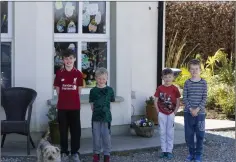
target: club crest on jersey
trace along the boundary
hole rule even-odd
[[[77,78],[74,78],[73,84],[77,84],[76,83]]]

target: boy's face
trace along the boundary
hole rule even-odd
[[[100,86],[105,86],[108,78],[109,77],[105,74],[101,75],[96,77],[96,81],[99,87]]]
[[[63,57],[63,61],[65,66],[70,68],[74,66],[74,62],[76,61],[76,58],[72,55],[68,57]]]
[[[199,77],[200,75],[201,69],[200,71],[200,66],[198,65],[190,65],[189,70],[191,74],[192,77]]]
[[[165,84],[167,85],[171,85],[174,79],[174,75],[172,74],[166,74],[168,75],[163,75],[162,78],[163,79]]]

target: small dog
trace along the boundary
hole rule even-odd
[[[43,134],[42,138],[39,143],[37,149],[37,162],[61,162],[61,158],[60,149],[58,147],[52,146],[48,140],[50,132],[48,130],[47,132]]]

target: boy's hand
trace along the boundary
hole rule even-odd
[[[159,109],[157,108],[156,107],[157,115],[159,113]]]
[[[177,113],[177,111],[174,111],[174,115],[178,114]]]
[[[190,111],[193,117],[196,117],[197,116],[200,109],[198,108],[195,109],[191,108],[190,107]]]

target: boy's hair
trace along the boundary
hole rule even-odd
[[[197,59],[193,59],[189,61],[188,64],[188,69],[190,69],[190,66],[193,65],[198,65],[200,69],[201,65],[200,67],[201,64],[199,60]]]
[[[174,72],[169,68],[165,68],[167,69],[162,70],[162,76],[168,75],[169,74],[174,75]]]
[[[76,58],[75,52],[73,50],[69,49],[64,49],[66,50],[61,51],[61,55],[63,59],[64,58],[72,56],[75,58]]]
[[[98,77],[105,74],[106,75],[108,75],[108,72],[106,68],[102,67],[100,68],[98,68],[95,73],[95,77]]]

